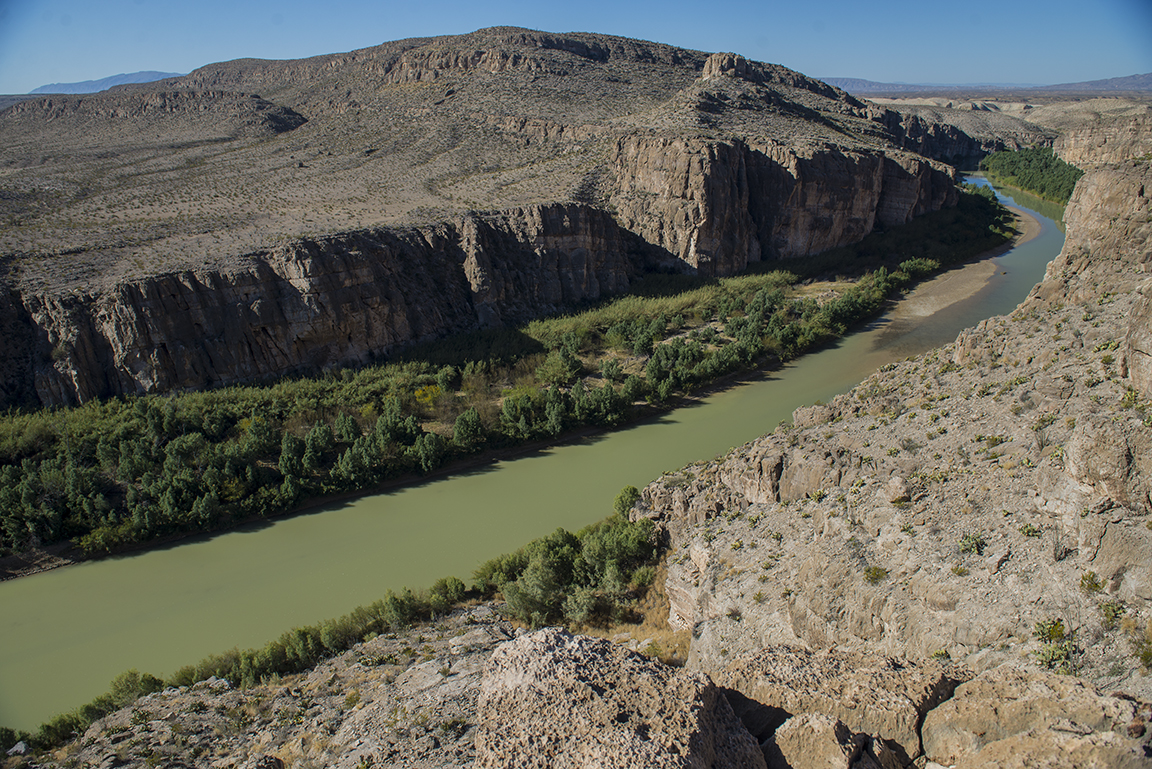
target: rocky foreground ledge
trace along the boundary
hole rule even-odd
[[[281,767],[762,767],[888,769],[895,767],[1093,767],[1123,769],[1149,766],[1152,705],[1121,694],[1105,695],[1078,678],[1006,666],[977,675],[962,666],[937,660],[918,662],[860,653],[775,646],[737,657],[713,675],[673,668],[608,641],[551,628],[533,632],[511,628],[489,604],[459,611],[429,626],[376,638],[293,679],[240,691],[217,679],[153,694],[93,724],[79,740],[42,761],[39,766],[276,768]]]

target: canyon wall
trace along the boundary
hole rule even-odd
[[[1148,268],[1152,244],[1152,165],[1131,160],[1090,171],[1078,184],[1067,212],[1068,240],[1043,281],[1011,316],[987,319],[937,351],[883,368],[848,395],[796,412],[793,422],[716,460],[687,467],[649,485],[633,515],[651,517],[667,534],[671,547],[667,585],[672,625],[693,631],[689,666],[717,670],[728,657],[780,643],[855,649],[910,657],[947,656],[980,672],[1004,663],[1025,664],[1042,652],[1032,632],[1037,623],[1058,618],[1081,639],[1068,662],[1086,679],[1146,697],[1152,694],[1152,679],[1132,655],[1152,611],[1152,454],[1146,414],[1152,381]],[[1108,602],[1123,606],[1131,624],[1125,633],[1100,607]]]
[[[616,143],[616,218],[604,210],[581,204],[538,205],[418,228],[366,230],[298,242],[244,257],[245,268],[229,271],[186,271],[118,285],[110,290],[59,294],[6,290],[0,298],[0,324],[11,330],[0,343],[2,403],[72,404],[106,396],[219,386],[290,373],[365,363],[407,344],[465,330],[524,320],[627,289],[631,279],[651,269],[691,271],[710,276],[735,275],[751,262],[811,254],[863,239],[879,221],[888,227],[957,202],[952,168],[909,154],[822,149],[805,154],[789,147],[687,138],[629,138]]]
[[[1054,143],[1054,150],[1061,159],[1082,169],[1103,165],[1119,163],[1130,159],[1149,155],[1152,151],[1152,113],[1133,117],[1103,118],[1089,125],[1064,132]]]
[[[625,237],[608,214],[584,205],[537,206],[425,228],[365,231],[297,243],[249,257],[247,270],[228,272],[184,272],[121,285],[107,292],[20,296],[8,291],[0,299],[0,323],[10,331],[0,342],[5,392],[10,402],[31,396],[45,404],[69,404],[103,396],[223,385],[297,371],[315,371],[334,365],[366,362],[401,345],[473,328],[518,321],[626,288],[639,263]]]
[[[919,214],[955,205],[958,196],[953,168],[908,153],[853,151],[837,148],[805,150],[778,144],[752,145],[699,138],[631,136],[617,141],[614,167],[619,189],[612,199],[621,225],[703,275],[732,276],[754,262],[808,255],[859,241],[879,222],[888,227],[906,223]]]
[[[987,112],[903,104],[899,109],[874,109],[873,118],[884,125],[894,143],[909,151],[966,168],[975,168],[981,158],[992,152],[1038,146],[1050,146],[1055,138],[1054,132],[1016,117],[996,112]]]

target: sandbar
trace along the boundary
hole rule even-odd
[[[892,321],[921,319],[929,316],[955,303],[969,298],[982,289],[996,272],[997,267],[990,259],[1033,239],[1040,233],[1041,227],[1040,221],[1025,210],[1009,206],[1016,217],[1018,229],[1021,233],[1009,243],[981,255],[975,259],[922,283],[896,304],[888,316]]]

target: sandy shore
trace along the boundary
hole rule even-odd
[[[1030,241],[1040,233],[1040,220],[1031,214],[1013,206],[1007,206],[1016,216],[1016,228],[1022,232],[1012,241],[961,266],[936,276],[932,280],[921,283],[898,303],[888,317],[893,320],[911,320],[926,318],[950,305],[968,298],[984,287],[996,272],[996,267],[990,259]]]
[[[1022,209],[1010,207],[1017,219],[1017,227],[1021,233],[1016,239],[1003,246],[921,284],[896,304],[889,316],[893,321],[925,318],[956,302],[962,301],[972,296],[984,287],[997,270],[996,265],[989,260],[1037,237],[1041,228],[1039,220]]]

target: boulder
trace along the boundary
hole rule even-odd
[[[529,633],[498,648],[486,668],[480,689],[477,743],[477,767],[765,767],[759,746],[736,717],[721,691],[702,673],[691,674],[664,665],[605,640],[573,635],[556,628]]]
[[[962,669],[933,660],[918,663],[875,655],[867,655],[828,650],[817,652],[786,646],[773,646],[738,658],[716,676],[716,683],[739,694],[732,697],[735,709],[755,736],[765,741],[791,716],[810,712],[842,721],[851,732],[872,735],[883,744],[881,752],[893,752],[905,765],[921,754],[919,725],[924,715],[951,694],[958,682],[968,676]]]
[[[1122,697],[1100,695],[1092,686],[1074,677],[1002,666],[984,673],[957,688],[953,698],[931,711],[924,720],[922,731],[925,756],[941,764],[970,767],[999,766],[1032,766],[1039,756],[1053,758],[1046,766],[1151,766],[1137,740],[1127,737],[1129,727],[1139,711],[1136,702]],[[1129,763],[1137,757],[1144,763]]]

